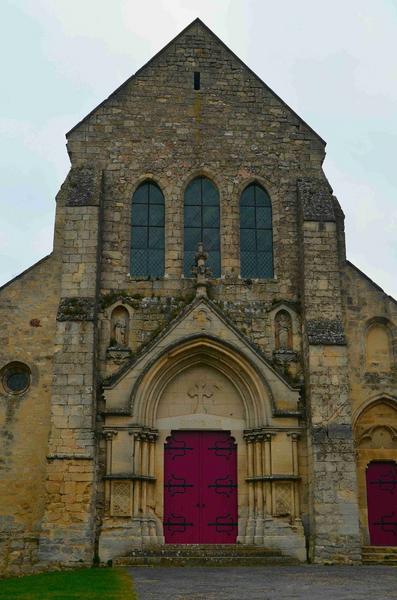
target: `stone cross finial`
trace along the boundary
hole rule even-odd
[[[195,256],[195,265],[192,269],[192,273],[196,276],[196,297],[207,297],[207,290],[209,283],[208,278],[210,277],[211,273],[210,269],[206,266],[206,262],[208,258],[208,254],[205,252],[204,247],[202,242],[199,242],[197,248]]]

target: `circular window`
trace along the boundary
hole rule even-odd
[[[30,384],[30,370],[27,366],[22,363],[12,363],[8,365],[3,369],[2,381],[4,388],[7,392],[15,394],[20,394],[27,390]]]

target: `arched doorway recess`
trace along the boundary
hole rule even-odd
[[[290,401],[294,393],[273,371],[269,372],[275,382],[272,388],[265,374],[269,368],[265,362],[262,370],[241,351],[227,343],[201,334],[171,346],[140,370],[130,390],[130,417],[124,419],[125,425],[105,427],[109,440],[107,452],[112,457],[108,468],[112,473],[108,491],[109,514],[105,517],[102,537],[103,543],[107,535],[113,536],[112,549],[113,553],[115,528],[123,528],[112,511],[113,486],[118,482],[118,456],[133,458],[130,485],[131,500],[124,514],[129,531],[130,547],[164,543],[164,457],[164,449],[168,438],[176,432],[185,431],[201,433],[214,432],[231,436],[236,446],[237,468],[237,542],[245,544],[259,544],[283,550],[301,559],[305,560],[305,543],[300,516],[298,449],[300,430],[297,412],[278,409],[274,389],[286,389],[280,401]]]
[[[356,417],[354,430],[357,449],[357,460],[360,518],[361,533],[364,545],[397,546],[397,403],[394,398],[381,397],[367,404]]]

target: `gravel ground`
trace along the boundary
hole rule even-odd
[[[335,566],[327,567],[310,565],[294,567],[211,567],[158,568],[154,567],[136,567],[128,569],[134,580],[139,600],[304,600],[380,600],[397,599],[397,567],[379,566]]]

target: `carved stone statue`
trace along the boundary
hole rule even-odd
[[[128,335],[129,315],[127,310],[123,307],[116,307],[112,314],[111,344],[120,347],[128,347]]]
[[[205,251],[202,242],[198,242],[197,251],[195,255],[195,265],[192,269],[192,273],[196,276],[196,297],[207,297],[207,290],[209,283],[208,279],[211,275],[210,269],[206,266],[206,262],[208,258],[208,255]]]
[[[278,312],[275,318],[275,344],[276,350],[292,350],[292,323],[291,318],[287,311],[283,310]]]
[[[126,344],[126,324],[123,320],[119,319],[115,322],[114,327],[114,338],[118,346],[125,346]]]

